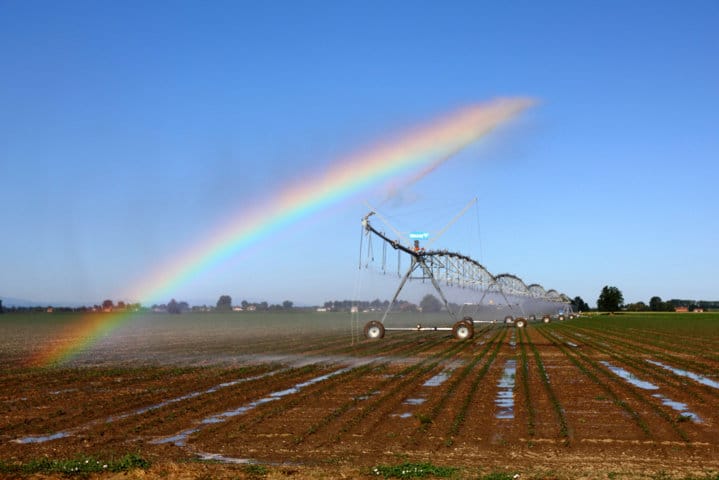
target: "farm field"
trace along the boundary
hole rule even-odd
[[[64,473],[26,468],[41,461],[91,460],[111,467],[88,475],[103,478],[359,478],[390,474],[392,466],[429,464],[450,469],[448,475],[457,478],[510,478],[517,473],[524,478],[719,478],[719,314],[637,314],[601,315],[516,329],[499,325],[476,326],[474,339],[458,342],[446,332],[389,332],[383,340],[369,341],[361,338],[362,317],[353,330],[349,314],[322,313],[137,315],[60,366],[32,364],[42,349],[71,339],[80,314],[0,314],[0,477],[63,478]],[[130,458],[141,468],[111,473],[113,462]]]

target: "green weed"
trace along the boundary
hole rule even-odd
[[[107,472],[124,472],[138,468],[146,469],[151,465],[148,461],[136,454],[128,454],[116,460],[102,460],[91,457],[80,457],[73,459],[67,459],[53,460],[45,458],[35,460],[22,464],[15,464],[0,462],[0,473],[29,474],[43,473],[47,474],[56,473],[73,476],[74,475],[86,475],[90,473]]]
[[[454,476],[458,470],[456,467],[446,467],[436,466],[430,463],[404,463],[399,465],[378,465],[371,468],[370,474],[376,476],[381,476],[385,478],[421,478],[429,476],[443,478],[448,478]]]

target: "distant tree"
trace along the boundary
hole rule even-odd
[[[262,302],[260,302],[257,306],[257,310],[262,311],[266,311],[269,309],[268,302],[264,301]]]
[[[0,314],[4,313],[3,305],[2,304],[2,300],[0,300]]]
[[[113,301],[109,299],[107,299],[103,301],[102,305],[102,309],[105,310],[112,310],[114,306]]]
[[[242,310],[246,310],[249,305],[249,304],[246,300],[242,300],[241,305],[241,307],[244,309]]]
[[[571,302],[574,309],[574,310],[579,311],[586,311],[591,310],[589,306],[580,296],[576,296]]]
[[[664,303],[660,297],[658,296],[653,296],[650,300],[649,305],[649,309],[652,311],[659,311],[664,310]]]
[[[216,309],[219,311],[231,311],[232,309],[232,301],[231,296],[227,295],[224,295],[220,296],[217,302]]]
[[[285,300],[282,304],[282,308],[285,310],[291,310],[293,307],[293,302],[288,300]]]
[[[181,312],[180,306],[177,301],[173,298],[167,305],[167,312],[171,314],[180,314]]]
[[[619,310],[624,301],[621,291],[616,286],[604,286],[597,301],[597,306],[600,311],[606,311],[613,312]]]
[[[422,299],[419,305],[423,313],[433,313],[441,311],[442,304],[438,298],[431,294],[426,294]]]
[[[649,308],[644,302],[640,301],[638,302],[626,305],[626,309],[629,311],[645,311],[649,309]]]

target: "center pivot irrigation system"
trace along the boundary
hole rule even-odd
[[[366,236],[368,263],[374,260],[372,237],[382,240],[382,267],[387,265],[387,245],[397,251],[397,273],[401,274],[401,258],[404,253],[410,258],[410,264],[403,276],[390,303],[386,308],[381,319],[369,321],[364,327],[364,337],[371,339],[382,339],[387,331],[451,331],[456,339],[468,339],[474,337],[474,325],[481,323],[496,323],[501,321],[496,319],[488,320],[473,319],[472,315],[478,313],[486,298],[497,298],[503,300],[510,313],[504,317],[503,323],[520,328],[525,327],[528,321],[550,322],[553,317],[563,321],[565,316],[574,317],[569,298],[553,289],[546,290],[539,284],[526,285],[519,277],[508,273],[493,275],[479,262],[463,254],[445,250],[429,250],[420,246],[420,239],[426,239],[428,234],[410,234],[411,246],[390,238],[384,233],[377,230],[370,222],[370,217],[379,214],[373,210],[362,218],[363,233],[360,245],[361,257],[363,253],[362,241]],[[423,326],[419,324],[414,327],[387,327],[385,322],[400,293],[408,281],[430,281],[451,320],[452,326]],[[478,300],[458,306],[449,303],[443,291],[443,286],[473,291]],[[488,302],[497,310],[493,299]],[[449,226],[448,224],[437,236],[441,235]],[[528,315],[525,305],[531,308]],[[469,204],[458,216],[469,208]],[[517,300],[513,305],[510,298]],[[398,236],[403,236],[395,230]]]

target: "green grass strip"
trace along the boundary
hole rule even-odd
[[[101,460],[91,456],[56,460],[45,458],[30,461],[26,463],[18,464],[7,463],[0,461],[0,473],[21,474],[47,474],[58,473],[70,476],[83,476],[90,473],[109,472],[126,472],[135,469],[147,469],[151,463],[135,453],[124,456],[118,459],[106,460]]]
[[[437,466],[430,463],[408,463],[397,465],[379,465],[372,467],[368,473],[374,476],[380,476],[384,478],[397,478],[406,479],[430,477],[439,478],[446,478],[453,477],[458,472],[458,468]]]

